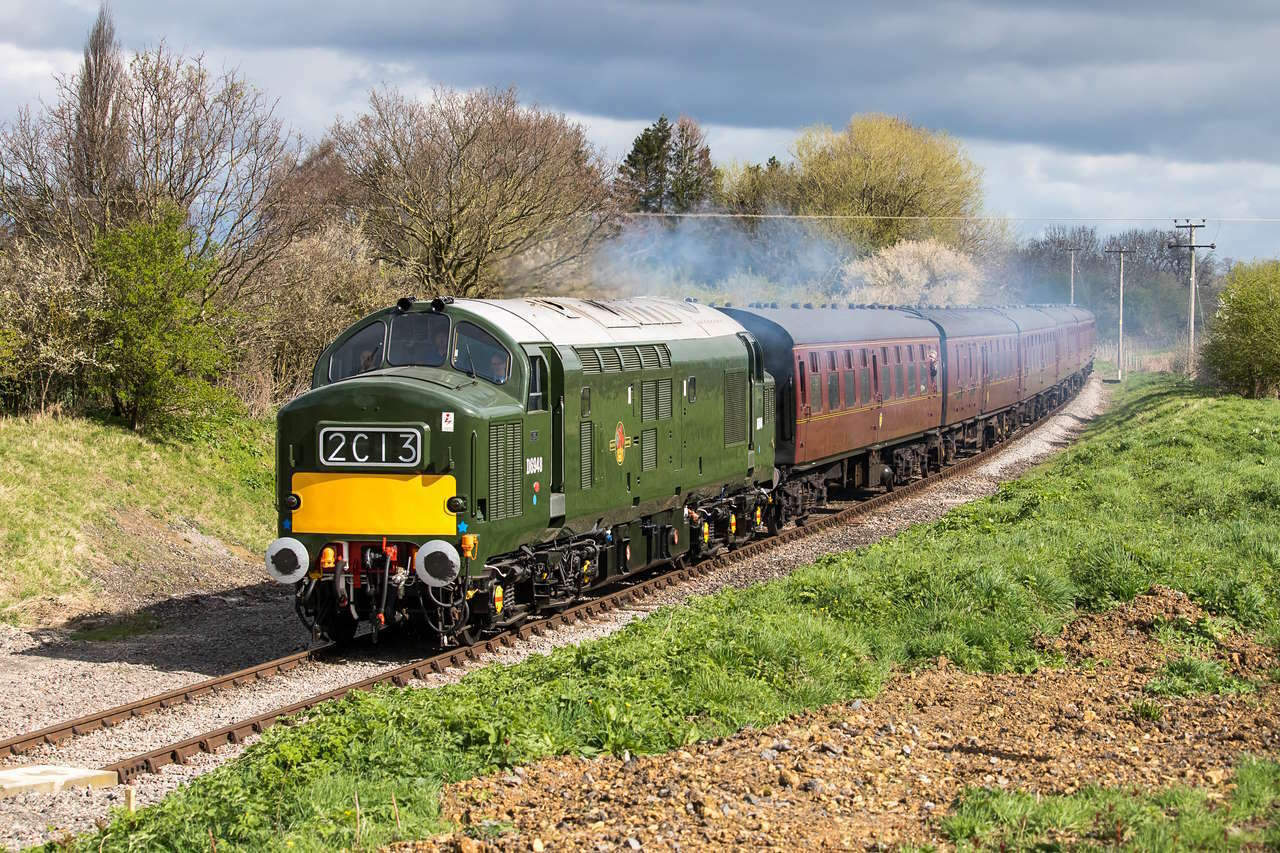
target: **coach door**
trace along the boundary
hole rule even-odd
[[[883,395],[886,388],[882,386],[881,368],[883,367],[880,353],[873,349],[871,360],[872,372],[873,410],[875,414],[874,429],[880,430],[883,425],[884,399]]]

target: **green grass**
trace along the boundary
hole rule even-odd
[[[89,559],[104,559],[118,565],[131,565],[144,555],[129,551],[144,546],[120,534],[120,514],[151,516],[159,525],[178,519],[226,543],[255,551],[263,549],[273,535],[273,424],[267,420],[239,420],[208,426],[199,435],[161,442],[100,421],[78,418],[3,417],[0,423],[0,548],[6,556],[4,573],[0,573],[0,619],[20,621],[24,602],[35,596],[91,597],[94,593],[84,566]]]
[[[1237,769],[1235,789],[1228,800],[1215,800],[1204,791],[1180,786],[1155,793],[1120,789],[1087,788],[1070,795],[1043,796],[987,789],[971,789],[963,794],[955,811],[942,822],[944,831],[959,849],[1040,850],[1083,849],[1120,849],[1146,851],[1199,850],[1277,849],[1280,839],[1280,765],[1266,760],[1247,760]]]
[[[1145,690],[1152,695],[1163,696],[1187,696],[1201,694],[1221,694],[1251,692],[1257,688],[1249,682],[1232,676],[1225,671],[1220,663],[1214,660],[1192,657],[1182,657],[1171,661],[1146,685]]]
[[[1137,719],[1152,722],[1159,722],[1163,717],[1163,709],[1158,704],[1145,700],[1140,699],[1133,702],[1130,709],[1133,715]]]
[[[982,501],[957,508],[942,519],[855,553],[828,556],[778,582],[721,593],[654,614],[610,637],[506,667],[489,667],[435,691],[378,689],[312,710],[307,725],[273,728],[241,757],[149,809],[117,817],[104,834],[81,840],[85,849],[208,848],[211,833],[221,849],[325,849],[420,837],[439,829],[436,794],[442,783],[554,754],[654,753],[751,725],[765,726],[803,709],[875,693],[894,667],[921,666],[940,655],[973,670],[1025,670],[1043,664],[1032,642],[1039,633],[1053,634],[1081,608],[1106,608],[1160,582],[1184,590],[1214,614],[1276,639],[1280,559],[1280,402],[1213,398],[1177,380],[1140,378],[1128,382],[1107,416],[1091,427],[1086,438],[1048,465]],[[391,816],[391,794],[398,800],[403,828],[397,832]],[[353,808],[357,793],[362,809],[358,832]]]

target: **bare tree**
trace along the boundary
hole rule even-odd
[[[668,170],[670,205],[674,212],[685,212],[699,208],[710,196],[715,186],[715,177],[705,133],[694,119],[687,116],[680,116],[674,126],[671,140]]]
[[[394,90],[372,91],[367,112],[352,122],[337,121],[331,132],[337,152],[358,191],[357,202],[366,216],[366,228],[380,257],[404,270],[429,290],[465,296],[488,296],[500,291],[504,282],[534,289],[579,263],[616,220],[617,210],[609,190],[609,166],[587,140],[583,129],[559,114],[520,104],[514,90],[457,91],[438,88],[428,102],[409,98]]]
[[[110,16],[104,6],[87,40],[82,68],[77,76],[59,79],[56,99],[38,112],[23,107],[13,122],[0,128],[0,223],[16,236],[43,247],[71,252],[83,260],[89,256],[94,238],[119,221],[149,216],[167,201],[187,211],[195,255],[218,257],[218,268],[203,296],[204,302],[234,302],[263,265],[278,255],[313,213],[311,206],[293,204],[283,189],[298,160],[299,147],[275,114],[275,104],[233,70],[214,76],[200,57],[188,58],[163,46],[135,55],[126,68],[120,60]]]
[[[73,171],[72,187],[77,197],[90,204],[97,202],[100,206],[91,220],[99,228],[105,228],[110,222],[112,211],[109,205],[120,196],[124,188],[125,130],[121,107],[124,67],[114,25],[105,2],[101,7],[84,47],[81,69],[76,84],[76,99],[70,115],[75,124],[71,134],[70,166]]]

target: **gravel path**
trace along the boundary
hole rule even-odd
[[[10,633],[0,651],[0,722],[14,734],[209,677],[302,648],[308,639],[283,598],[267,589],[258,601],[234,602],[172,629],[111,643],[76,643],[64,633]],[[821,554],[849,550],[895,534],[914,523],[936,519],[956,505],[982,497],[1064,447],[1105,406],[1105,391],[1095,376],[1063,412],[1010,445],[993,461],[861,518],[854,524],[824,531],[654,594],[642,606],[612,611],[599,618],[524,641],[465,666],[413,683],[424,688],[455,682],[472,669],[494,662],[510,663],[563,646],[605,636],[656,609],[729,586],[743,587],[785,575]],[[310,664],[241,689],[223,691],[8,761],[97,767],[390,669],[411,657],[407,651],[386,647],[359,658]],[[58,795],[32,794],[0,800],[0,845],[20,847],[91,829],[109,808],[124,803],[123,785],[107,789],[66,791]],[[132,783],[139,806],[157,801],[184,782],[236,757],[247,744],[226,747],[214,755],[197,755],[185,766],[172,765]],[[10,671],[9,663],[17,663],[25,672]]]

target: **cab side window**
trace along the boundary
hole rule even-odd
[[[452,364],[454,368],[471,376],[482,378],[495,384],[504,384],[510,376],[511,358],[504,346],[495,338],[483,329],[469,322],[457,323],[452,354]]]
[[[547,378],[547,368],[545,359],[539,356],[530,357],[529,388],[526,410],[531,411],[542,411],[548,409],[546,392]]]

